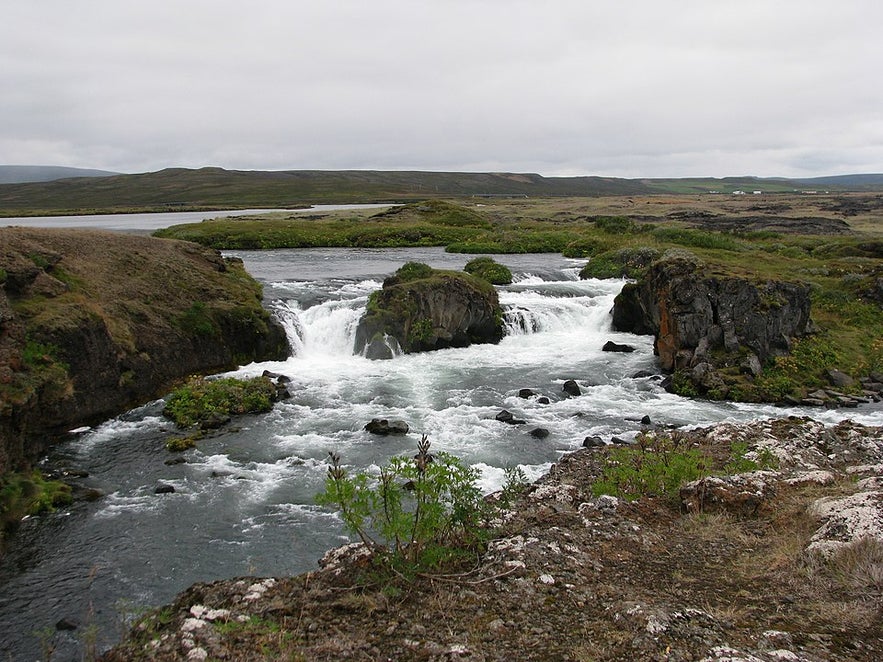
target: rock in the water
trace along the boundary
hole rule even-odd
[[[550,400],[547,396],[542,396],[537,399],[537,403],[539,404],[543,404],[545,405],[550,404]]]
[[[519,398],[528,399],[535,396],[536,392],[531,389],[527,388],[519,389],[518,396]]]
[[[218,429],[231,422],[231,418],[229,415],[218,412],[213,412],[208,415],[206,419],[200,422],[199,427],[204,430],[209,430]]]
[[[386,279],[381,290],[373,294],[366,314],[360,320],[356,331],[355,350],[369,358],[390,358],[394,352],[389,339],[394,339],[404,353],[427,351],[451,347],[464,347],[474,343],[496,343],[503,337],[502,311],[496,291],[488,282],[471,275],[434,270],[420,263],[408,263],[396,272],[395,276]]]
[[[155,487],[154,492],[156,494],[166,494],[175,493],[175,489],[173,485],[168,484],[164,483],[160,483]]]
[[[633,380],[634,379],[648,378],[655,376],[652,372],[645,370],[641,370],[632,375]]]
[[[664,371],[686,371],[701,392],[722,395],[722,380],[707,378],[728,362],[738,361],[744,349],[757,358],[745,366],[752,374],[770,358],[790,351],[792,338],[804,336],[815,328],[810,318],[809,285],[776,281],[757,282],[746,278],[709,274],[697,257],[685,251],[672,250],[650,266],[647,274],[636,283],[625,285],[615,300],[613,312],[614,330],[655,335],[655,350]],[[692,376],[688,371],[701,364],[712,367]]]
[[[576,397],[582,395],[582,391],[576,381],[571,379],[564,382],[562,389],[563,392],[570,396]]]
[[[646,415],[642,417],[641,421],[640,421],[642,425],[652,425],[652,421],[649,415]]]
[[[608,352],[630,353],[635,351],[636,347],[626,344],[622,344],[616,343],[612,341],[608,341],[602,346],[602,351]]]
[[[602,438],[598,436],[587,436],[584,440],[582,446],[585,448],[589,448],[602,447],[606,445]]]
[[[522,419],[515,418],[513,414],[507,410],[501,410],[495,417],[496,420],[505,423],[513,425],[524,424],[526,421]]]
[[[392,435],[403,435],[409,433],[409,426],[405,421],[399,420],[391,420],[374,418],[363,427],[369,433],[383,436]]]
[[[547,438],[550,434],[549,430],[545,428],[536,428],[531,430],[529,434],[533,437],[537,439],[543,439]]]
[[[73,619],[65,617],[56,622],[55,627],[57,631],[74,631],[79,627],[79,623]]]

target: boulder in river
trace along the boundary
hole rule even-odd
[[[391,435],[406,435],[409,431],[409,426],[404,420],[393,420],[374,418],[364,426],[364,430],[372,434],[384,436]]]
[[[355,351],[371,358],[388,358],[388,353],[375,348],[378,339],[394,339],[404,354],[453,347],[464,347],[474,343],[497,343],[503,336],[503,316],[496,290],[488,281],[459,272],[435,270],[422,263],[408,263],[384,281],[383,288],[370,296],[367,311],[360,320],[356,332]],[[370,356],[366,349],[371,348]]]

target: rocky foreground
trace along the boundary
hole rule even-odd
[[[832,427],[802,417],[742,424],[725,424],[689,432],[691,442],[717,459],[729,456],[733,443],[748,445],[747,457],[776,457],[778,468],[700,480],[683,488],[678,499],[645,497],[633,502],[592,494],[592,482],[600,475],[607,448],[585,449],[563,458],[546,476],[528,489],[473,567],[460,574],[418,577],[415,582],[380,582],[357,544],[329,552],[314,572],[291,578],[243,578],[196,585],[136,625],[125,642],[104,656],[104,660],[512,660],[883,660],[883,428],[868,428],[847,421]]]

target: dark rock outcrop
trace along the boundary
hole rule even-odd
[[[613,310],[613,325],[616,330],[655,335],[655,350],[663,370],[687,372],[693,382],[705,391],[718,387],[716,367],[721,360],[744,366],[743,371],[755,374],[769,357],[788,353],[793,339],[811,332],[809,286],[801,284],[772,281],[760,282],[730,275],[718,275],[705,269],[696,257],[684,251],[669,251],[653,265],[639,282],[626,285],[616,299]]]
[[[387,352],[374,351],[382,345],[388,347],[395,345],[406,353],[435,350],[450,347],[464,347],[474,343],[496,343],[503,336],[502,313],[496,291],[490,284],[467,274],[434,270],[422,271],[414,279],[403,279],[400,275],[410,263],[398,271],[397,276],[386,280],[382,289],[372,294],[367,311],[360,321],[356,332],[355,351],[364,354],[369,358],[387,358]]]
[[[284,330],[261,305],[261,286],[247,275],[240,260],[225,260],[217,251],[182,242],[98,231],[0,228],[0,423],[0,472],[24,468],[69,429],[98,422],[165,393],[177,381],[189,375],[217,372],[256,360],[281,359],[290,353]]]
[[[626,353],[630,353],[635,351],[635,347],[631,345],[617,343],[613,341],[608,341],[602,346],[602,351],[607,352]]]
[[[404,435],[408,433],[410,428],[407,422],[400,420],[391,420],[374,418],[364,426],[364,430],[372,434],[383,436],[394,435]]]
[[[571,379],[564,382],[562,388],[562,392],[569,396],[573,397],[577,397],[583,394],[577,382]]]

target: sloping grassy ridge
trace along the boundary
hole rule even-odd
[[[0,292],[0,472],[27,466],[62,431],[103,419],[156,396],[189,374],[215,372],[254,360],[282,358],[289,353],[284,331],[261,306],[261,286],[246,273],[240,260],[224,260],[216,251],[181,242],[94,231],[0,228],[0,268],[3,274]]]

